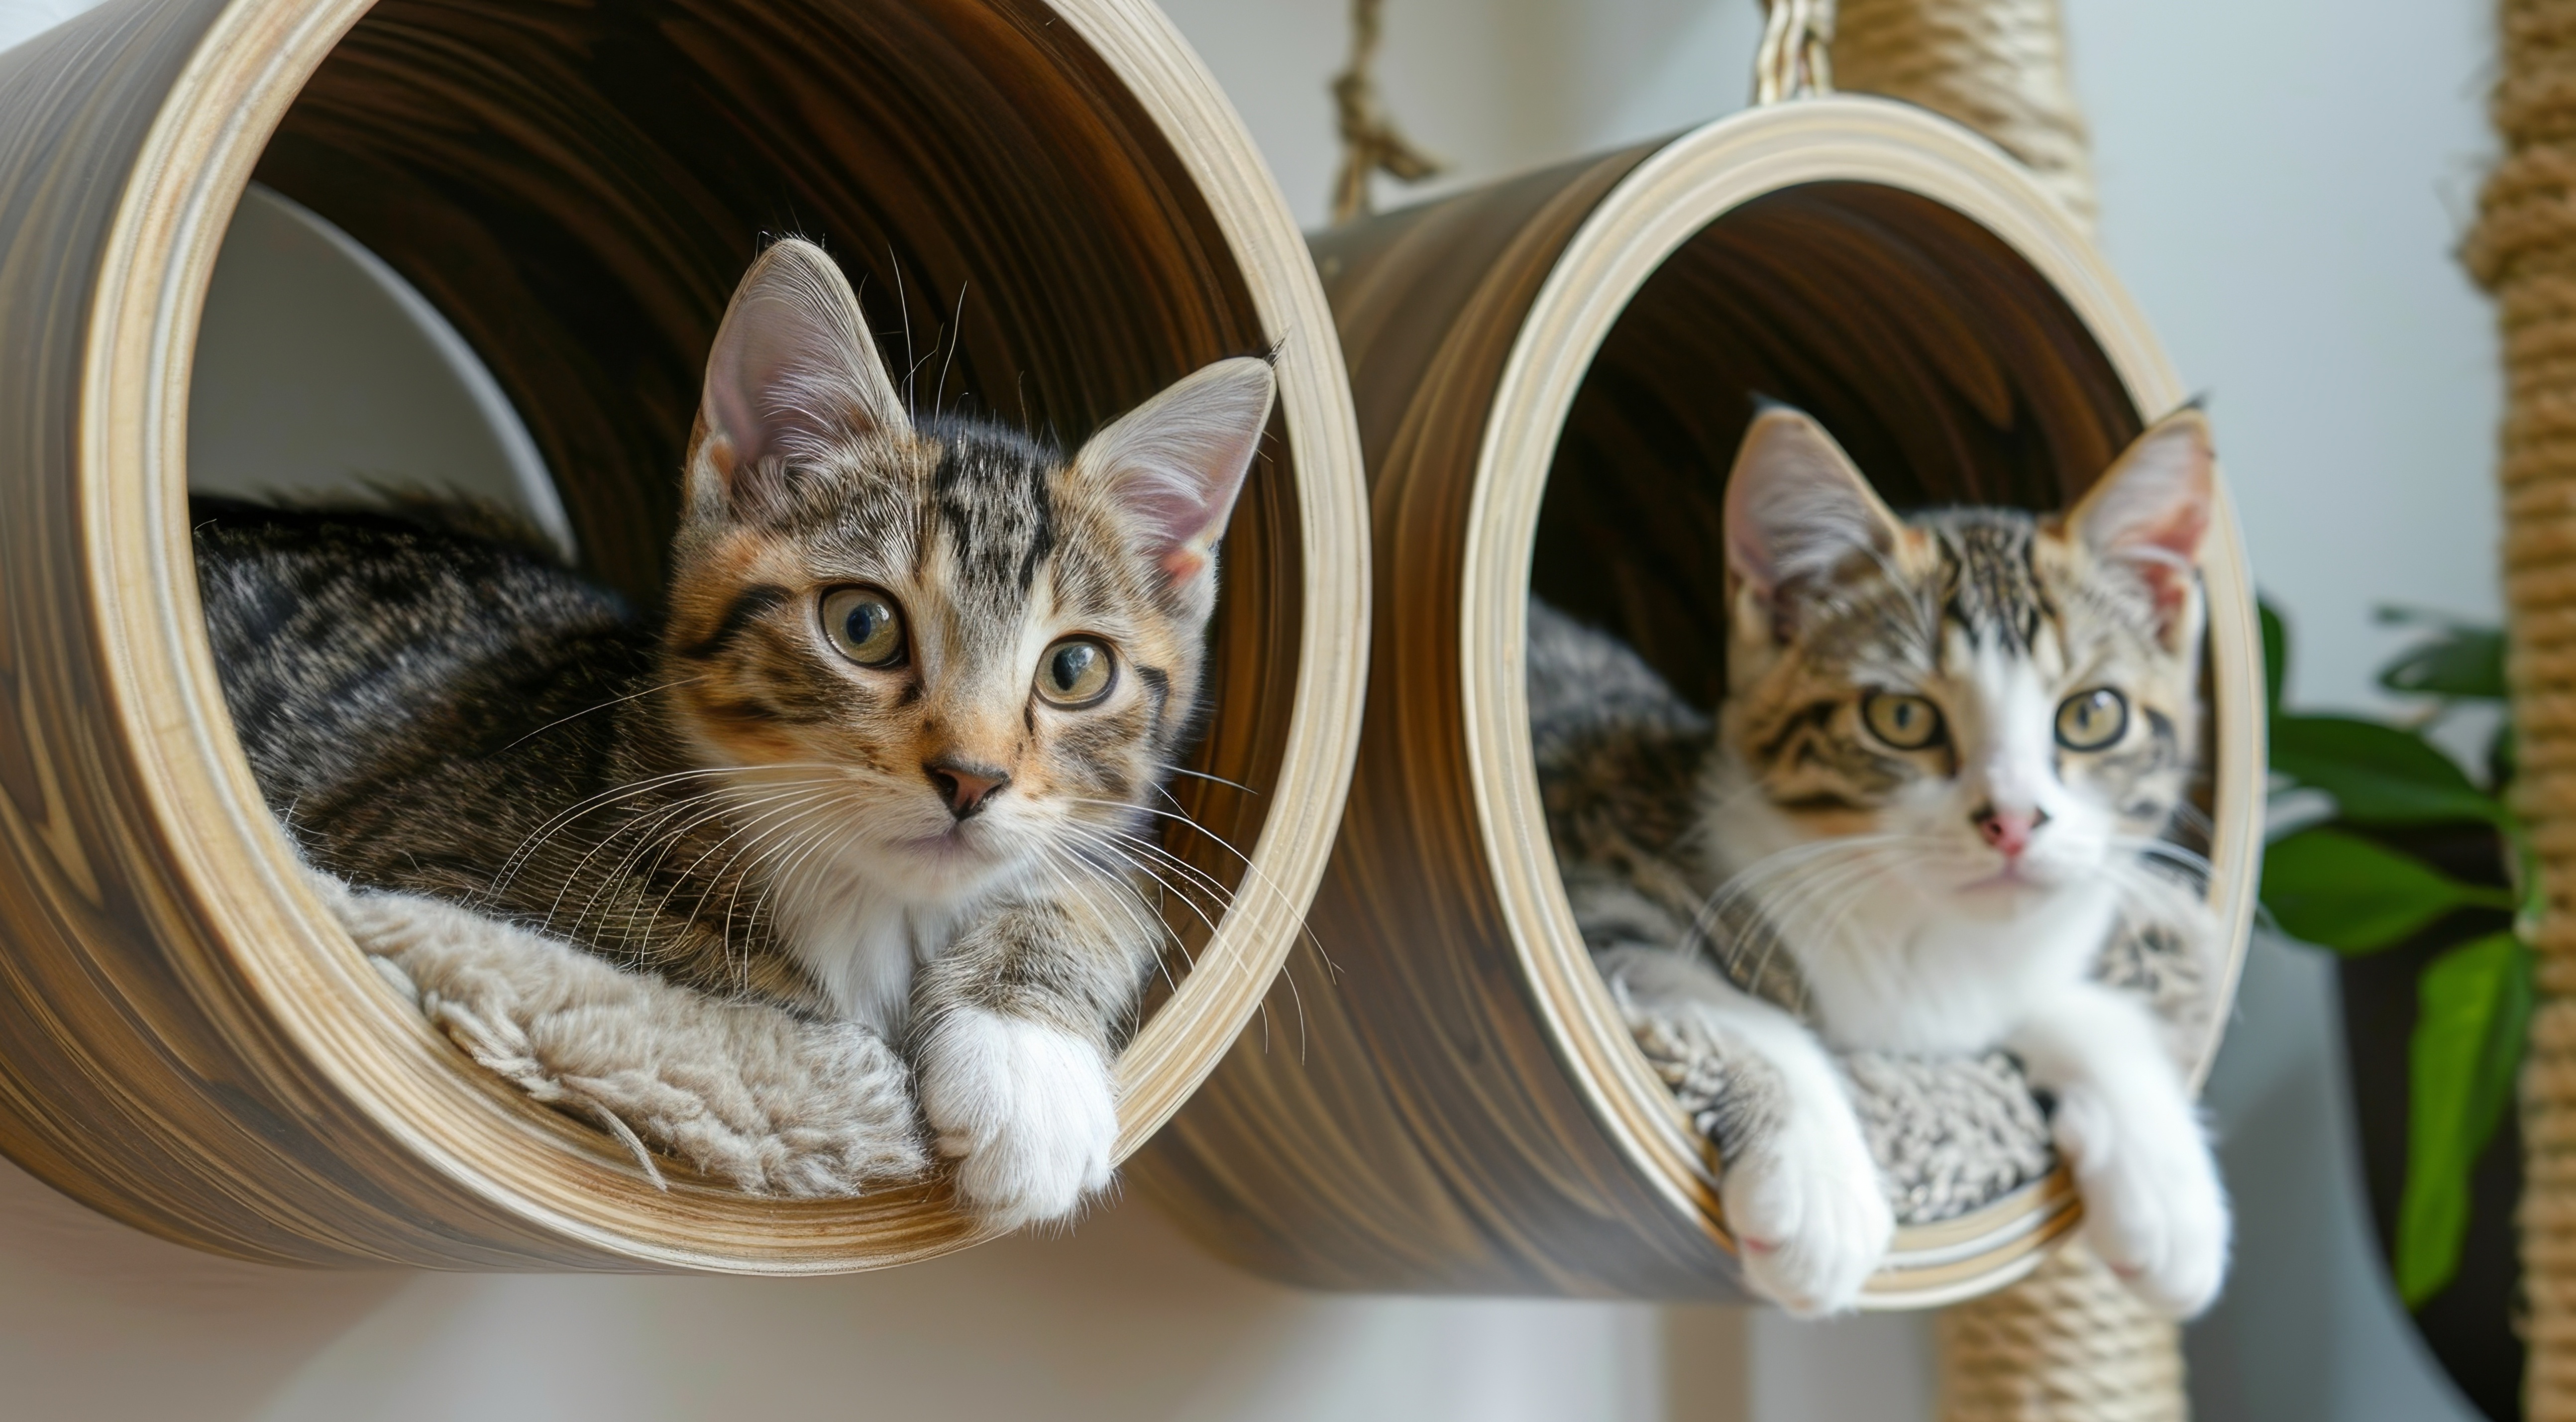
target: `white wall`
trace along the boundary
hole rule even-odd
[[[1897,1419],[1928,1416],[1929,1350],[1919,1319],[1870,1318],[1814,1328],[1720,1309],[1310,1297],[1243,1278],[1199,1257],[1143,1208],[1111,1208],[1065,1239],[1017,1240],[887,1275],[790,1283],[714,1280],[302,1274],[212,1260],[108,1224],[0,1165],[0,1366],[12,1418],[680,1419],[761,1411],[1214,1419]],[[2486,7],[2471,0],[2067,0],[2080,87],[2097,128],[2108,246],[2191,380],[2209,390],[2261,580],[2298,618],[2303,698],[2355,703],[2383,646],[2365,620],[2370,603],[2398,599],[2476,613],[2494,607],[2492,432],[2497,395],[2487,314],[2450,264],[2481,152]],[[2212,1094],[2244,1220],[2244,1264],[2231,1299],[2192,1339],[2201,1418],[2438,1419],[2455,1413],[2400,1329],[2362,1232],[2332,1056],[2330,977],[2298,949],[2260,949]],[[1457,160],[1459,184],[1676,128],[1739,103],[1755,23],[1749,0],[1392,0],[1385,84],[1396,115],[1423,145]],[[1343,0],[1174,0],[1173,15],[1235,97],[1302,218],[1319,221],[1334,159],[1324,85],[1345,47]],[[81,0],[0,0],[0,47],[82,7]]]

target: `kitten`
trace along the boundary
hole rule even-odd
[[[1265,361],[1234,359],[1202,369],[1099,432],[1069,460],[995,425],[909,418],[840,269],[813,244],[778,241],[743,279],[715,339],[687,465],[665,617],[652,624],[532,552],[391,517],[206,506],[195,542],[209,628],[235,726],[268,802],[315,865],[356,884],[438,897],[557,937],[700,992],[858,1023],[907,1048],[925,1117],[968,1205],[1004,1224],[1061,1216],[1107,1180],[1117,1126],[1109,1067],[1165,930],[1135,881],[1157,855],[1146,808],[1192,733],[1215,585],[1215,549],[1268,419],[1275,383]]]
[[[1959,1056],[2006,1048],[2053,1106],[2051,1135],[2083,1191],[2088,1243],[2153,1306],[2186,1317],[2210,1303],[2226,1270],[2230,1212],[2177,1060],[2180,1044],[2144,997],[2100,981],[2115,941],[2160,933],[2203,950],[2215,939],[2206,905],[2158,867],[2190,857],[2160,840],[2193,777],[2204,600],[2193,563],[2212,515],[2213,457],[2205,419],[2188,409],[2144,432],[2076,508],[2061,517],[1975,507],[1896,518],[1821,426],[1776,405],[1760,412],[1743,441],[1726,495],[1730,690],[1714,725],[1680,702],[1633,652],[1543,606],[1532,606],[1529,677],[1542,779],[1568,892],[1600,968],[1632,1011],[1693,1014],[1744,1068],[1739,1098],[1720,1113],[1723,1206],[1751,1287],[1799,1313],[1847,1309],[1888,1250],[1894,1224],[1833,1050]]]

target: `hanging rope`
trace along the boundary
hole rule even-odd
[[[1349,62],[1331,85],[1344,157],[1335,182],[1332,209],[1334,223],[1345,222],[1372,211],[1370,179],[1381,171],[1409,184],[1423,181],[1445,170],[1445,163],[1421,151],[1399,132],[1385,110],[1375,79],[1375,66],[1381,43],[1383,0],[1352,0],[1353,41]]]
[[[1766,22],[1756,59],[1755,104],[1767,104],[1786,99],[1833,91],[1831,53],[1835,24],[1835,0],[1770,0],[1766,7]]]
[[[1903,99],[1953,119],[1982,133],[2032,170],[2089,227],[2096,214],[2088,132],[2069,83],[2059,0],[1840,0],[1839,21],[1831,26],[1833,61],[1841,88]]]
[[[2501,71],[2490,109],[2505,151],[2482,191],[2480,217],[2461,253],[2470,273],[2496,297],[2508,387],[2499,468],[2505,529],[2503,552],[2515,723],[2519,740],[2519,795],[2538,853],[2546,907],[2533,935],[2541,1000],[2532,1020],[2520,1091],[2525,1180],[2519,1215],[2528,1351],[2524,1414],[2534,1422],[2576,1420],[2576,0],[2504,0],[2500,7]]]

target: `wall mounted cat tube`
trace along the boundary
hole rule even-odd
[[[1303,1024],[1240,1047],[1130,1172],[1212,1248],[1262,1273],[1327,1288],[1741,1298],[1715,1187],[1718,1161],[1636,1045],[1578,936],[1555,864],[1533,764],[1522,656],[1531,591],[1624,632],[1672,682],[1707,705],[1717,680],[1718,490],[1756,392],[1795,399],[1821,416],[1901,507],[1955,501],[2059,508],[2186,390],[2081,229],[2025,171],[1968,131],[1898,103],[1843,97],[1781,102],[1656,145],[1584,161],[1326,233],[1315,244],[1352,372],[1371,480],[1377,591],[1371,689],[1351,807],[1312,920],[1330,971],[1298,954],[1271,1016]],[[2226,935],[2209,1021],[2222,1021],[2252,910],[2264,786],[2259,643],[2241,545],[2224,510],[2208,543],[2211,892]],[[1864,1301],[1877,1306],[1938,1304],[2009,1282],[2075,1225],[2079,1207],[2062,1170],[1979,1210],[1900,1234]],[[2205,1072],[2216,1026],[2192,1055]]]
[[[1236,118],[1163,19],[1141,0],[619,0],[594,6],[431,0],[113,0],[0,58],[0,370],[0,969],[0,1149],[58,1188],[144,1230],[240,1257],[281,1262],[813,1272],[904,1262],[975,1238],[933,1186],[842,1202],[766,1202],[683,1180],[658,1193],[617,1144],[485,1077],[384,990],[305,885],[239,754],[218,692],[191,572],[183,472],[191,351],[218,240],[253,176],[350,232],[429,298],[494,370],[559,479],[591,571],[643,601],[654,597],[702,360],[731,287],[767,233],[798,231],[832,245],[883,332],[911,331],[925,410],[972,393],[980,408],[1071,439],[1210,359],[1279,347],[1280,415],[1230,532],[1210,676],[1217,711],[1196,768],[1262,793],[1191,779],[1173,791],[1251,861],[1177,838],[1170,847],[1238,889],[1234,907],[1119,1061],[1123,1154],[1156,1129],[1235,1038],[1291,945],[1332,839],[1356,734],[1368,585],[1357,439],[1329,315],[1298,233]]]

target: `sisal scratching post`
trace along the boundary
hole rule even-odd
[[[2178,1328],[2147,1311],[2091,1254],[2072,1246],[2045,1260],[2029,1278],[2006,1290],[1947,1309],[1938,1324],[1942,1422],[2177,1422],[2188,1415]],[[1905,99],[1976,128],[2023,162],[2088,225],[2096,212],[2086,128],[2069,84],[2058,0],[1841,0],[1832,43],[1833,78],[1838,87]]]
[[[2032,170],[2088,226],[2096,213],[2087,131],[2068,79],[2059,0],[1841,0],[1831,53],[1835,86],[1899,98],[1943,114],[1986,135]]]
[[[2176,1328],[2149,1316],[2112,1274],[2079,1245],[2070,1245],[2046,1259],[2028,1278],[2006,1290],[1945,1310],[1937,1320],[1943,1422],[2181,1422],[2188,1414]]]
[[[2521,750],[2520,809],[2528,818],[2540,861],[2547,906],[2534,938],[2540,995],[2521,1084],[2525,1182],[2519,1217],[2529,1353],[2525,1414],[2535,1422],[2576,1418],[2576,1165],[2576,695],[2576,437],[2576,5],[2564,0],[2505,0],[2500,9],[2501,75],[2491,110],[2506,153],[2483,188],[2480,219],[2462,253],[2471,273],[2497,297],[2509,398],[2501,439],[2505,574],[2515,715]]]
[[[1945,1309],[1936,1322],[1940,1383],[1940,1422],[2183,1422],[2189,1415],[2178,1326],[2152,1313],[2078,1243],[2048,1256],[2028,1278],[2004,1290]]]

